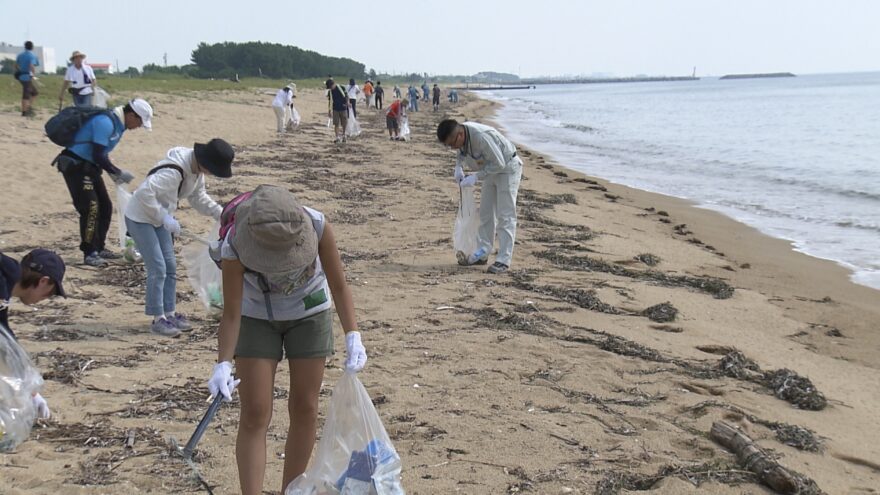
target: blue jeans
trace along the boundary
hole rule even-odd
[[[415,97],[411,99],[410,103],[412,111],[418,112],[418,104],[419,100],[417,94]]]
[[[171,234],[163,227],[158,227],[145,223],[136,222],[126,217],[125,220],[128,233],[135,243],[142,256],[147,273],[145,315],[158,316],[168,313],[174,312],[176,304],[176,262]]]
[[[73,94],[74,105],[78,107],[83,107],[92,106],[92,101],[93,93],[89,93],[91,94],[83,95]]]

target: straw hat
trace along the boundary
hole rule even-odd
[[[304,269],[314,262],[318,254],[318,243],[317,234],[310,217],[292,193],[282,187],[260,184],[249,199],[243,202],[235,210],[235,232],[232,243],[242,264],[251,270],[268,274],[284,273]]]
[[[69,60],[72,62],[78,57],[86,58],[86,54],[83,53],[77,50],[74,50]]]

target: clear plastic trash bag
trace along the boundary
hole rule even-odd
[[[92,105],[98,107],[104,108],[108,108],[110,96],[104,89],[100,87],[96,87],[93,94]]]
[[[119,245],[121,249],[125,249],[127,237],[127,229],[124,216],[127,206],[133,195],[133,194],[126,189],[124,185],[119,184],[116,188],[116,200],[115,204]]]
[[[327,417],[314,459],[306,472],[291,482],[285,490],[285,495],[406,495],[400,480],[401,461],[366,390],[355,374],[346,372],[334,388]]]
[[[289,123],[290,126],[294,127],[294,128],[299,126],[301,122],[301,117],[299,113],[296,109],[296,108],[291,106],[290,111],[291,111],[291,115]]]
[[[465,258],[475,252],[478,246],[478,231],[480,223],[479,212],[479,206],[476,201],[474,186],[460,187],[460,203],[453,230],[453,245],[456,256],[460,251]]]
[[[409,141],[411,136],[410,128],[408,124],[408,117],[404,117],[400,123],[400,129],[399,134],[404,140]]]
[[[182,248],[181,252],[186,271],[188,281],[209,313],[221,311],[223,306],[222,285],[222,272],[210,255],[209,250],[210,240],[197,238]],[[219,222],[215,224],[207,238],[216,241],[219,237]]]
[[[35,368],[27,354],[10,334],[4,326],[0,325],[0,452],[9,452],[27,439],[37,415],[32,398],[34,394],[39,392],[43,382],[40,372]]]
[[[353,111],[351,107],[348,107],[348,118],[345,130],[345,135],[348,137],[354,137],[358,136],[361,132],[361,128],[357,120],[354,116]]]

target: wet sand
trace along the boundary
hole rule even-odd
[[[460,105],[411,115],[413,142],[389,142],[381,113],[361,110],[362,136],[342,146],[333,145],[320,90],[304,89],[296,101],[304,122],[295,133],[276,138],[270,93],[246,92],[180,97],[153,94],[154,132],[128,132],[112,158],[141,179],[169,147],[222,136],[237,147],[235,178],[209,181],[209,193],[224,201],[261,183],[285,184],[309,205],[325,212],[336,230],[370,360],[361,376],[403,460],[407,493],[616,493],[624,489],[670,493],[771,493],[737,465],[732,455],[706,437],[714,420],[738,425],[789,468],[813,480],[827,493],[875,493],[880,483],[880,433],[875,420],[880,400],[880,292],[850,283],[844,268],[791,251],[789,246],[723,216],[676,199],[618,186],[577,174],[525,148],[518,234],[512,273],[499,277],[455,264],[450,238],[459,194],[451,178],[454,155],[435,142],[436,123],[445,114],[461,119],[490,120],[493,104],[467,96]],[[76,218],[61,176],[47,165],[59,149],[42,137],[42,121],[0,114],[0,170],[8,183],[0,202],[4,213],[0,249],[14,255],[40,245],[58,250],[69,264],[66,286],[71,297],[30,308],[15,304],[9,319],[47,378],[44,394],[54,413],[16,453],[0,455],[3,493],[205,493],[187,466],[169,456],[168,437],[185,443],[207,405],[205,383],[216,355],[216,324],[191,292],[181,263],[178,272],[181,310],[198,319],[197,329],[174,340],[151,336],[143,309],[143,269],[122,263],[100,271],[78,265]],[[215,493],[238,493],[234,451],[238,404],[224,406],[199,446],[197,465]],[[274,415],[268,441],[267,492],[279,491],[286,429],[287,363],[280,364]],[[772,377],[807,377],[820,393],[794,394],[773,385]],[[345,352],[338,338],[336,355],[327,365],[321,417]],[[184,204],[180,222],[190,232],[206,232],[211,223]]]

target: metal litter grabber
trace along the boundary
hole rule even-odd
[[[213,399],[208,409],[201,419],[196,429],[182,450],[173,437],[170,440],[174,451],[183,458],[192,471],[195,478],[210,495],[214,495],[212,489],[202,477],[198,468],[192,459],[193,452],[201,438],[222,404],[223,395],[218,393]]]
[[[180,452],[185,459],[191,459],[193,452],[214,416],[219,409],[222,403],[223,395],[218,393],[211,403],[208,409],[202,418],[194,432],[185,446]]]

